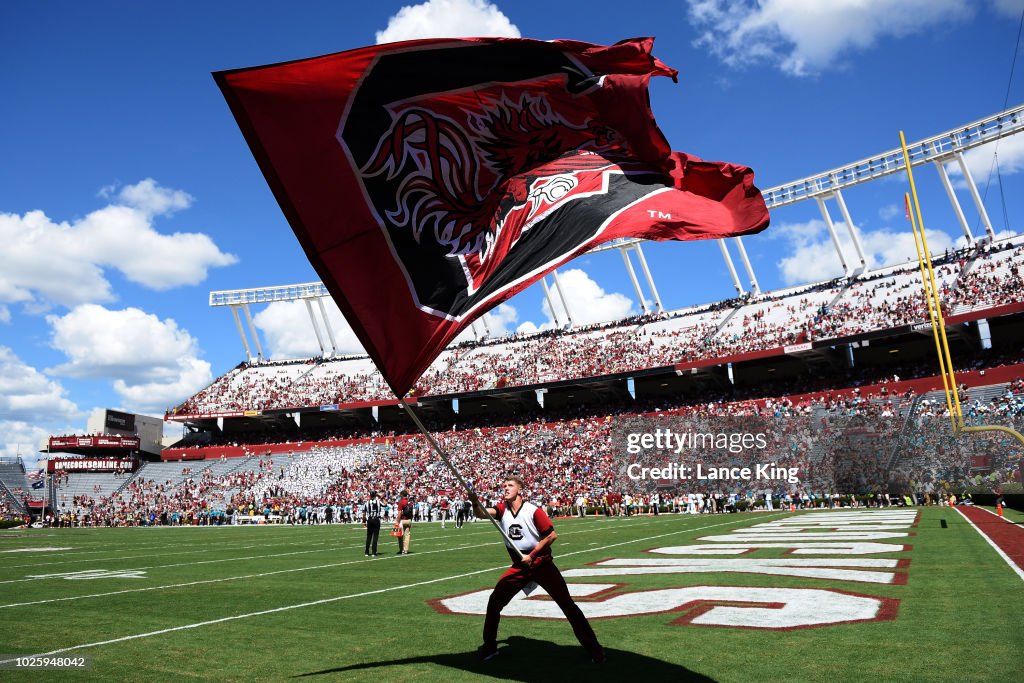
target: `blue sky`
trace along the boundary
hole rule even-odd
[[[915,141],[1024,102],[1021,68],[1010,78],[1024,0],[845,0],[827,3],[805,0],[550,3],[528,1],[434,0],[416,5],[390,1],[273,3],[250,1],[217,3],[7,2],[0,9],[0,394],[0,455],[31,454],[49,434],[84,430],[88,413],[100,407],[160,414],[242,360],[244,353],[228,310],[207,307],[209,291],[312,281],[317,279],[278,209],[209,72],[306,57],[392,40],[432,36],[500,35],[610,43],[628,37],[654,35],[656,55],[681,72],[678,85],[661,78],[652,84],[652,107],[673,148],[698,156],[750,165],[763,188],[796,179],[897,147],[901,127]],[[775,212],[772,229],[746,242],[763,290],[838,274],[816,205],[805,203]],[[729,297],[733,292],[724,263],[712,242],[645,246],[662,299],[671,308]],[[900,205],[906,182],[895,178],[852,189],[845,194],[854,222],[877,263],[905,258],[910,241]],[[576,318],[603,319],[640,310],[619,254],[585,256],[562,270]],[[991,174],[993,150],[983,148],[969,158],[997,232],[1008,229],[1024,209],[1018,172],[1024,165],[1024,141],[1009,137],[997,148],[1003,189]],[[319,350],[303,307],[283,305],[253,310],[266,351],[276,356],[311,355]],[[960,232],[933,170],[922,169],[919,179],[933,247],[953,244]],[[552,324],[536,285],[495,312],[492,330],[528,329]],[[960,197],[973,228],[978,218],[961,186]],[[354,340],[338,322],[340,342],[354,351]]]

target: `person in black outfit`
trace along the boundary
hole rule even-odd
[[[459,500],[454,503],[455,511],[455,524],[456,528],[461,529],[466,518],[466,511],[464,501]]]
[[[379,536],[382,507],[380,503],[377,499],[377,492],[371,491],[369,500],[364,503],[362,512],[365,525],[367,532],[364,556],[377,556],[377,545]]]

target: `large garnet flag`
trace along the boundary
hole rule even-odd
[[[442,349],[473,320],[561,264],[611,239],[626,237],[681,240],[723,237],[759,231],[769,223],[767,211],[749,168],[672,153],[649,108],[647,85],[651,75],[677,75],[650,54],[651,39],[630,40],[608,47],[570,41],[543,42],[523,39],[435,39],[383,45],[292,62],[214,74],[252,151],[308,257],[392,389],[403,396]]]

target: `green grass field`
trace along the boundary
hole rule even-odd
[[[676,680],[923,681],[1020,680],[1024,635],[1019,627],[1024,613],[1024,583],[963,518],[948,508],[921,509],[908,550],[865,557],[909,560],[904,585],[740,573],[679,573],[569,579],[570,583],[620,583],[620,592],[702,586],[759,586],[843,591],[899,601],[894,619],[789,630],[672,624],[683,611],[592,620],[610,658],[604,665],[591,664],[564,620],[503,618],[501,655],[486,663],[475,661],[483,617],[439,612],[428,601],[490,588],[509,562],[492,528],[479,522],[460,530],[417,524],[409,557],[394,555],[394,540],[383,531],[378,559],[363,558],[363,529],[355,526],[34,530],[0,533],[0,658],[60,651],[60,656],[91,658],[89,671],[0,671],[6,680],[377,680],[400,681],[641,679],[645,681]],[[758,513],[726,516],[669,516],[557,521],[556,562],[565,571],[609,558],[655,557],[645,549],[698,543],[697,538],[795,515]],[[783,549],[768,548],[743,558],[785,558]],[[137,571],[133,577],[96,572]]]

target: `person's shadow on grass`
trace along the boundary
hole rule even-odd
[[[499,646],[499,655],[486,662],[478,661],[475,651],[442,654],[362,663],[307,673],[298,674],[292,678],[337,674],[355,674],[363,672],[372,677],[374,670],[385,667],[420,664],[434,664],[499,679],[527,683],[549,681],[563,683],[568,680],[595,678],[618,680],[629,680],[640,676],[645,681],[704,681],[713,683],[713,679],[676,664],[623,650],[606,648],[607,660],[601,664],[594,664],[579,645],[562,645],[520,636],[513,636],[503,641],[506,646]]]

